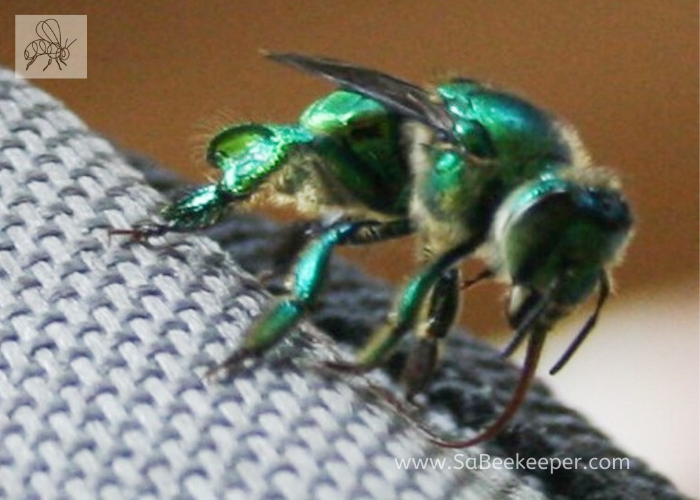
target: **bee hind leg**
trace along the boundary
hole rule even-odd
[[[218,222],[228,209],[230,204],[236,197],[228,193],[217,184],[208,184],[195,189],[178,198],[164,209],[161,214],[166,223],[160,223],[149,221],[139,223],[130,228],[117,228],[109,230],[109,235],[127,235],[134,241],[140,242],[145,241],[152,237],[158,237],[170,232],[183,232],[206,228]]]

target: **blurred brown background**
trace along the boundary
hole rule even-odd
[[[13,67],[14,14],[84,14],[88,16],[88,78],[84,80],[35,80],[36,84],[63,100],[88,124],[128,149],[140,151],[195,181],[211,173],[195,155],[204,146],[203,134],[233,120],[292,122],[306,105],[331,88],[324,82],[265,61],[257,50],[299,51],[342,58],[420,82],[450,72],[480,78],[517,91],[575,123],[595,161],[617,168],[638,218],[637,235],[617,276],[618,291],[594,336],[562,374],[550,380],[566,402],[586,412],[632,454],[643,456],[690,494],[698,495],[698,2],[661,0],[564,2],[533,0],[517,2],[469,1],[436,2],[367,0],[340,3],[321,0],[248,2],[228,0],[203,2],[134,2],[111,6],[94,2],[16,2],[0,16],[0,63]],[[469,293],[461,322],[501,343],[505,338],[500,306],[501,287],[489,285]],[[411,269],[412,252],[406,243],[344,254],[392,281],[401,281]],[[553,360],[584,319],[587,309],[562,326],[546,361]]]

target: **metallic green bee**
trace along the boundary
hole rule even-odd
[[[610,269],[618,262],[631,233],[632,215],[612,172],[592,166],[572,127],[516,96],[469,79],[449,79],[428,90],[379,72],[330,59],[294,54],[266,54],[270,59],[328,79],[341,87],[309,106],[295,125],[246,123],[227,127],[214,136],[207,148],[207,160],[223,173],[219,181],[197,189],[168,205],[161,214],[165,223],[146,222],[129,229],[114,229],[111,234],[128,234],[136,241],[174,231],[190,231],[217,223],[233,203],[248,202],[260,194],[268,194],[273,202],[292,205],[312,217],[336,211],[343,216],[329,225],[304,248],[292,274],[290,291],[254,322],[242,346],[214,370],[234,371],[245,359],[261,356],[294,328],[317,299],[326,277],[330,256],[335,246],[367,244],[416,233],[422,247],[422,267],[399,292],[393,309],[353,363],[331,363],[335,370],[360,373],[383,364],[404,334],[413,329],[417,337],[403,372],[409,398],[424,388],[435,368],[439,341],[448,333],[458,309],[461,284],[458,263],[475,255],[486,261],[486,270],[466,284],[493,277],[511,285],[506,315],[515,333],[505,353],[509,354],[527,337],[529,341],[522,374],[512,398],[499,418],[475,438],[449,442],[434,435],[430,438],[446,447],[470,446],[495,436],[517,411],[533,378],[545,337],[557,321],[599,289],[596,309],[552,371],[560,370],[594,326],[610,290]]]

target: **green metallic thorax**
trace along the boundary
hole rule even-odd
[[[461,80],[439,85],[436,90],[455,119],[455,131],[470,155],[466,156],[458,152],[426,149],[421,160],[426,165],[418,170],[415,205],[427,224],[450,226],[456,240],[475,234],[486,234],[497,208],[509,193],[525,182],[572,165],[572,148],[562,126],[553,118],[541,110],[516,97],[471,81]],[[437,244],[449,246],[458,243],[452,239]],[[462,224],[461,231],[454,231],[454,224]]]

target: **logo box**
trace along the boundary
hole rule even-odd
[[[15,15],[15,73],[25,78],[64,78],[83,79],[87,78],[87,15],[52,15]]]

